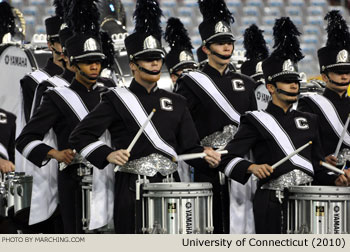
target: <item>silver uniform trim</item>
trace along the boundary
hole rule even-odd
[[[148,156],[133,160],[128,162],[122,166],[117,166],[118,171],[136,174],[152,177],[159,172],[161,175],[166,176],[173,173],[177,170],[177,164],[173,162],[168,158],[162,155],[157,153],[153,153]]]
[[[240,162],[244,160],[243,158],[235,158],[231,160],[226,166],[224,170],[225,175],[228,177],[230,177],[230,176],[232,172],[232,171],[236,165]]]
[[[312,182],[313,178],[309,175],[302,171],[297,169],[295,169],[279,177],[268,182],[261,186],[261,189],[276,190],[284,191],[282,190],[285,188],[287,188],[291,186],[304,185]]]

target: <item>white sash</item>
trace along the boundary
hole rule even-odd
[[[50,78],[46,80],[46,81],[50,82],[53,86],[54,87],[66,87],[70,85],[67,81],[58,76],[54,76]],[[37,87],[36,87],[33,100],[31,111],[31,118],[33,114],[36,102],[36,97],[38,86],[42,83],[41,81]]]
[[[287,134],[281,127],[277,121],[273,116],[268,113],[264,111],[253,111],[248,113],[250,113],[272,136],[281,149],[285,154],[286,156],[296,150],[290,138]],[[314,173],[312,164],[310,161],[298,154],[297,154],[290,158],[290,160],[294,165],[299,167],[312,173]]]
[[[340,138],[342,132],[344,128],[344,124],[341,120],[339,115],[333,104],[326,97],[316,94],[314,95],[308,95],[307,97],[316,104],[323,114],[334,131],[336,135]],[[350,147],[350,136],[348,130],[347,130],[344,137],[343,142],[346,145]]]
[[[111,222],[113,217],[114,195],[114,174],[113,167],[110,163],[105,169],[100,169],[93,167],[92,197],[90,204],[91,211],[89,227],[90,230],[96,229],[104,226]],[[78,118],[81,121],[89,112],[85,105],[79,96],[72,90],[68,88],[62,87],[53,89],[67,104],[72,110]],[[100,138],[101,141],[110,146],[111,146],[110,136],[107,130]]]
[[[185,75],[189,76],[197,85],[203,89],[207,94],[218,106],[232,121],[238,124],[239,124],[240,120],[240,115],[234,108],[224,95],[210,78],[206,75],[197,71],[193,71],[185,74]]]
[[[2,154],[5,158],[5,159],[9,160],[9,156],[7,150],[1,142],[0,145],[0,154]]]
[[[20,105],[17,112],[16,125],[16,139],[22,131],[26,123],[24,111],[24,103],[22,87],[21,86],[19,95],[20,99]],[[15,156],[16,172],[26,172],[27,170],[28,169],[33,170],[35,166],[21,155],[16,149],[15,151]],[[28,74],[35,82],[39,84],[41,82],[51,77],[50,75],[49,75],[45,72],[41,70],[37,70]]]
[[[116,95],[123,103],[135,120],[140,127],[142,126],[147,119],[148,116],[143,107],[141,103],[135,95],[126,88],[114,88],[110,90],[112,90]],[[159,133],[151,121],[147,125],[144,130],[145,135],[155,148],[165,153],[170,156],[176,157],[177,159],[177,154],[173,147],[164,141],[161,137]]]

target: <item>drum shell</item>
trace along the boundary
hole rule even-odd
[[[143,232],[148,233],[188,234],[195,233],[210,233],[213,231],[212,220],[212,185],[209,183],[149,183],[143,185]]]
[[[323,186],[295,186],[288,189],[289,195],[287,213],[287,233],[301,233],[324,234],[350,233],[350,188],[345,187]]]
[[[32,190],[33,182],[33,177],[31,176],[15,176],[14,181],[13,179],[14,197],[14,209],[15,215],[20,214],[20,212],[30,207],[31,201]]]
[[[0,216],[2,217],[6,217],[7,210],[7,206],[6,191],[5,184],[4,182],[0,182]]]

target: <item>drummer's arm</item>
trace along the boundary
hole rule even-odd
[[[29,75],[27,75],[22,79],[20,80],[22,93],[23,95],[23,106],[25,118],[25,121],[28,122],[30,118],[30,115],[35,91],[37,84]]]
[[[45,94],[43,98],[43,101],[37,112],[33,116],[31,119],[23,129],[19,136],[16,140],[16,149],[26,158],[34,164],[39,167],[45,165],[50,157],[48,157],[48,153],[54,148],[42,142],[43,138],[56,123],[60,119],[61,112],[50,98]]]
[[[69,140],[70,145],[79,153],[89,161],[95,166],[100,169],[102,169],[110,163],[107,159],[108,155],[114,151],[112,148],[105,143],[99,140],[99,138],[105,131],[107,129],[117,123],[118,124],[119,115],[107,98],[103,94],[103,99],[100,104],[97,105],[76,127],[71,134]],[[119,125],[123,125],[121,122]],[[87,153],[86,150],[90,150]]]
[[[315,133],[311,148],[312,148],[312,163],[314,170],[314,179],[313,184],[324,185],[334,185],[338,175],[332,172],[320,165],[320,160],[324,162],[324,154],[323,149],[321,143],[318,127],[317,125],[319,125],[318,120],[318,116],[314,115],[315,119],[315,126],[314,131]]]
[[[255,172],[256,164],[254,164],[250,161],[243,157],[248,154],[249,150],[254,146],[259,136],[259,133],[255,127],[247,120],[245,116],[242,116],[239,128],[233,139],[228,144],[225,149],[228,150],[228,154],[222,155],[221,160],[222,158],[219,168],[226,176],[243,184],[247,182],[251,174]]]

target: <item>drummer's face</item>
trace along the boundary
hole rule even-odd
[[[276,99],[282,102],[289,104],[296,102],[298,96],[289,96],[285,94],[281,93],[280,94],[277,90],[277,88],[282,90],[291,93],[295,93],[297,94],[299,90],[299,84],[296,82],[288,82],[290,83],[282,82],[276,82],[276,87],[273,88],[273,92],[271,93],[275,98]]]
[[[96,80],[90,80],[84,76],[79,74],[79,72],[81,71],[83,72],[89,76],[89,77],[96,78],[99,76],[101,69],[101,62],[99,61],[93,61],[95,62],[78,63],[79,69],[80,67],[80,71],[78,71],[77,71],[79,75],[79,80],[82,81],[87,84],[92,84],[96,83]]]
[[[342,94],[347,91],[348,87],[348,85],[342,86],[337,85],[329,81],[329,79],[338,83],[350,84],[350,73],[341,73],[329,72],[328,74],[328,78],[325,74],[322,74],[322,77],[325,82],[326,82],[326,86],[330,89],[338,93]]]
[[[132,64],[132,70],[134,71],[135,75],[135,79],[138,81],[144,81],[149,83],[152,84],[158,81],[160,78],[161,73],[154,75],[149,74],[142,71],[134,64]],[[161,70],[162,66],[162,59],[156,59],[152,60],[138,60],[137,63],[140,67],[144,68],[150,71],[157,72]]]

